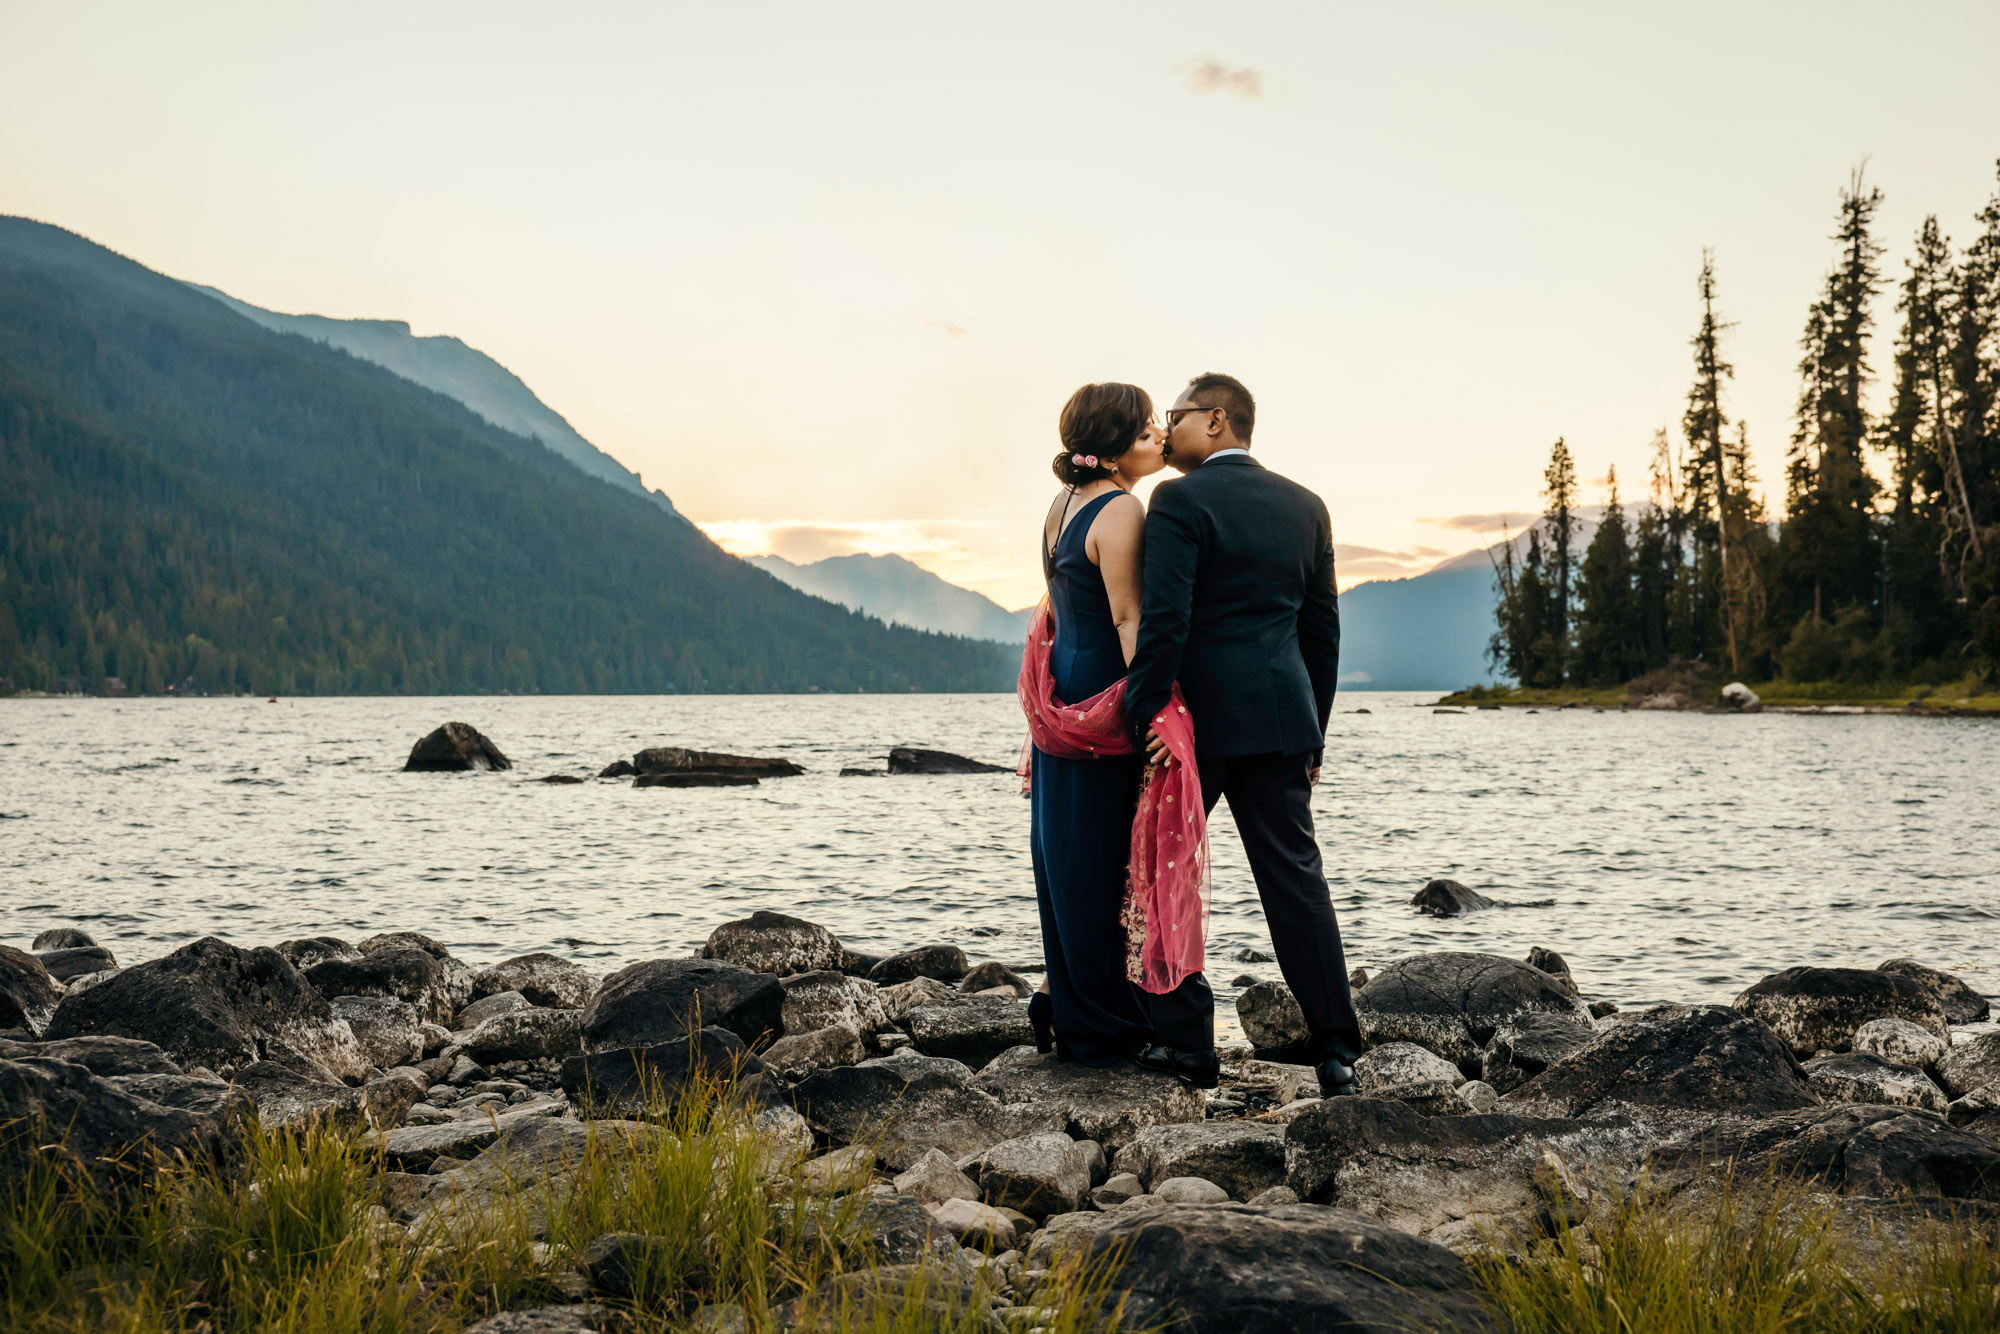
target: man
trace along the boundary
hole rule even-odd
[[[1339,935],[1309,809],[1335,692],[1340,634],[1330,522],[1325,505],[1314,493],[1267,470],[1249,454],[1256,408],[1250,392],[1232,376],[1206,373],[1192,380],[1166,415],[1165,459],[1184,476],[1158,486],[1146,517],[1141,621],[1127,685],[1127,716],[1134,736],[1158,760],[1162,747],[1149,731],[1178,679],[1192,716],[1205,806],[1227,795],[1269,923],[1278,963],[1308,1022],[1310,1057],[1326,1097],[1355,1093],[1352,1064],[1362,1049]],[[1198,974],[1167,996],[1150,997],[1160,1029],[1185,1032],[1190,1018],[1205,1008],[1206,1031],[1212,1033],[1213,995]],[[1219,1063],[1211,1044],[1207,1052],[1148,1046],[1138,1062],[1213,1088]]]

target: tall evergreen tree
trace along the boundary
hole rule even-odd
[[[1903,317],[1895,351],[1895,384],[1891,411],[1882,423],[1882,446],[1891,458],[1893,497],[1884,549],[1884,614],[1904,652],[1904,665],[1949,656],[1953,639],[1963,637],[1958,601],[1963,596],[1966,561],[1971,554],[1970,497],[1963,486],[1949,386],[1956,279],[1950,247],[1932,215],[1920,227],[1897,305]]]
[[[1572,678],[1583,685],[1616,685],[1643,671],[1639,606],[1635,593],[1631,538],[1619,499],[1615,467],[1609,473],[1609,496],[1605,514],[1582,559]]]
[[[1552,447],[1544,475],[1544,498],[1546,506],[1543,523],[1550,592],[1545,625],[1556,680],[1559,684],[1566,674],[1571,638],[1571,612],[1575,587],[1576,475],[1573,461],[1564,439],[1559,437]]]
[[[1788,470],[1788,506],[1784,558],[1792,608],[1819,621],[1835,606],[1875,604],[1877,559],[1870,510],[1877,486],[1864,461],[1870,426],[1863,396],[1870,379],[1866,342],[1872,323],[1871,304],[1881,284],[1879,262],[1883,249],[1869,230],[1882,201],[1881,190],[1867,187],[1859,168],[1842,194],[1836,233],[1840,255],[1820,297],[1811,306],[1802,343],[1802,389]]]
[[[1954,446],[1967,511],[1964,531],[1955,535],[1975,650],[2000,669],[2000,192],[1976,215],[1981,231],[1967,247],[1958,274],[1953,343],[1950,354]]]
[[[1730,561],[1730,536],[1724,514],[1727,483],[1724,436],[1728,421],[1722,407],[1723,381],[1733,376],[1733,367],[1721,357],[1720,343],[1723,333],[1732,326],[1719,318],[1715,306],[1716,285],[1713,252],[1704,248],[1698,286],[1702,315],[1692,344],[1696,369],[1682,423],[1688,448],[1682,473],[1686,488],[1690,547],[1687,565],[1690,656],[1708,656],[1710,622],[1720,621],[1732,673],[1741,669],[1734,619],[1723,606]]]

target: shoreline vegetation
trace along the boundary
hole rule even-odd
[[[1975,680],[1940,686],[1895,684],[1861,687],[1825,682],[1803,684],[1783,681],[1746,683],[1759,700],[1759,711],[1796,714],[1851,713],[1893,714],[1929,717],[2000,717],[2000,693]],[[1447,694],[1436,700],[1433,707],[1628,710],[1741,712],[1723,702],[1718,689],[1702,695],[1650,693],[1640,681],[1623,686],[1528,688],[1505,685],[1474,687]]]
[[[7,1330],[326,1334],[749,1334],[796,1330],[914,1334],[1261,1334],[1324,1328],[1485,1334],[1989,1331],[2000,1321],[2000,1040],[1987,999],[1957,977],[1904,958],[1872,968],[1794,968],[1756,980],[1730,1005],[1664,1005],[1631,1014],[1579,987],[1567,959],[1539,947],[1524,961],[1462,950],[1413,955],[1353,979],[1364,1038],[1359,1097],[1320,1099],[1297,1001],[1274,980],[1247,987],[1236,1007],[1248,1044],[1225,1049],[1222,1086],[1211,1095],[1135,1066],[1086,1069],[1034,1050],[1021,971],[936,943],[885,956],[856,953],[816,923],[764,911],[716,927],[693,957],[647,959],[601,978],[552,953],[472,967],[430,936],[312,937],[248,950],[211,937],[127,968],[79,928],[56,928],[0,955],[0,1315]],[[1450,917],[1492,905],[1456,882],[1433,881],[1411,907]]]

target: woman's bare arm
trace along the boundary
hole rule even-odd
[[[1086,540],[1086,554],[1100,569],[1125,661],[1129,665],[1135,653],[1141,606],[1143,536],[1145,509],[1136,498],[1128,494],[1110,500],[1096,516]]]

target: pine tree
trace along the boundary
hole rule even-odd
[[[1573,679],[1586,685],[1618,685],[1640,674],[1642,667],[1639,606],[1635,593],[1631,538],[1619,499],[1615,467],[1609,473],[1609,496],[1604,518],[1586,550],[1580,569],[1579,605],[1577,609]]]
[[[1559,437],[1552,447],[1544,475],[1546,508],[1543,523],[1546,540],[1545,556],[1548,566],[1549,594],[1543,630],[1549,642],[1548,657],[1555,684],[1560,684],[1566,674],[1571,640],[1570,623],[1575,580],[1574,542],[1576,523],[1576,475],[1573,461],[1564,439]]]
[[[1682,423],[1688,449],[1684,465],[1690,543],[1688,608],[1690,656],[1707,657],[1710,621],[1720,619],[1731,672],[1740,672],[1741,659],[1734,618],[1725,604],[1731,564],[1731,536],[1726,516],[1727,473],[1724,438],[1728,420],[1722,406],[1723,380],[1733,377],[1733,367],[1721,357],[1720,338],[1733,325],[1720,319],[1715,308],[1716,285],[1713,252],[1705,248],[1697,287],[1703,311],[1696,335],[1692,339],[1696,372]]]

